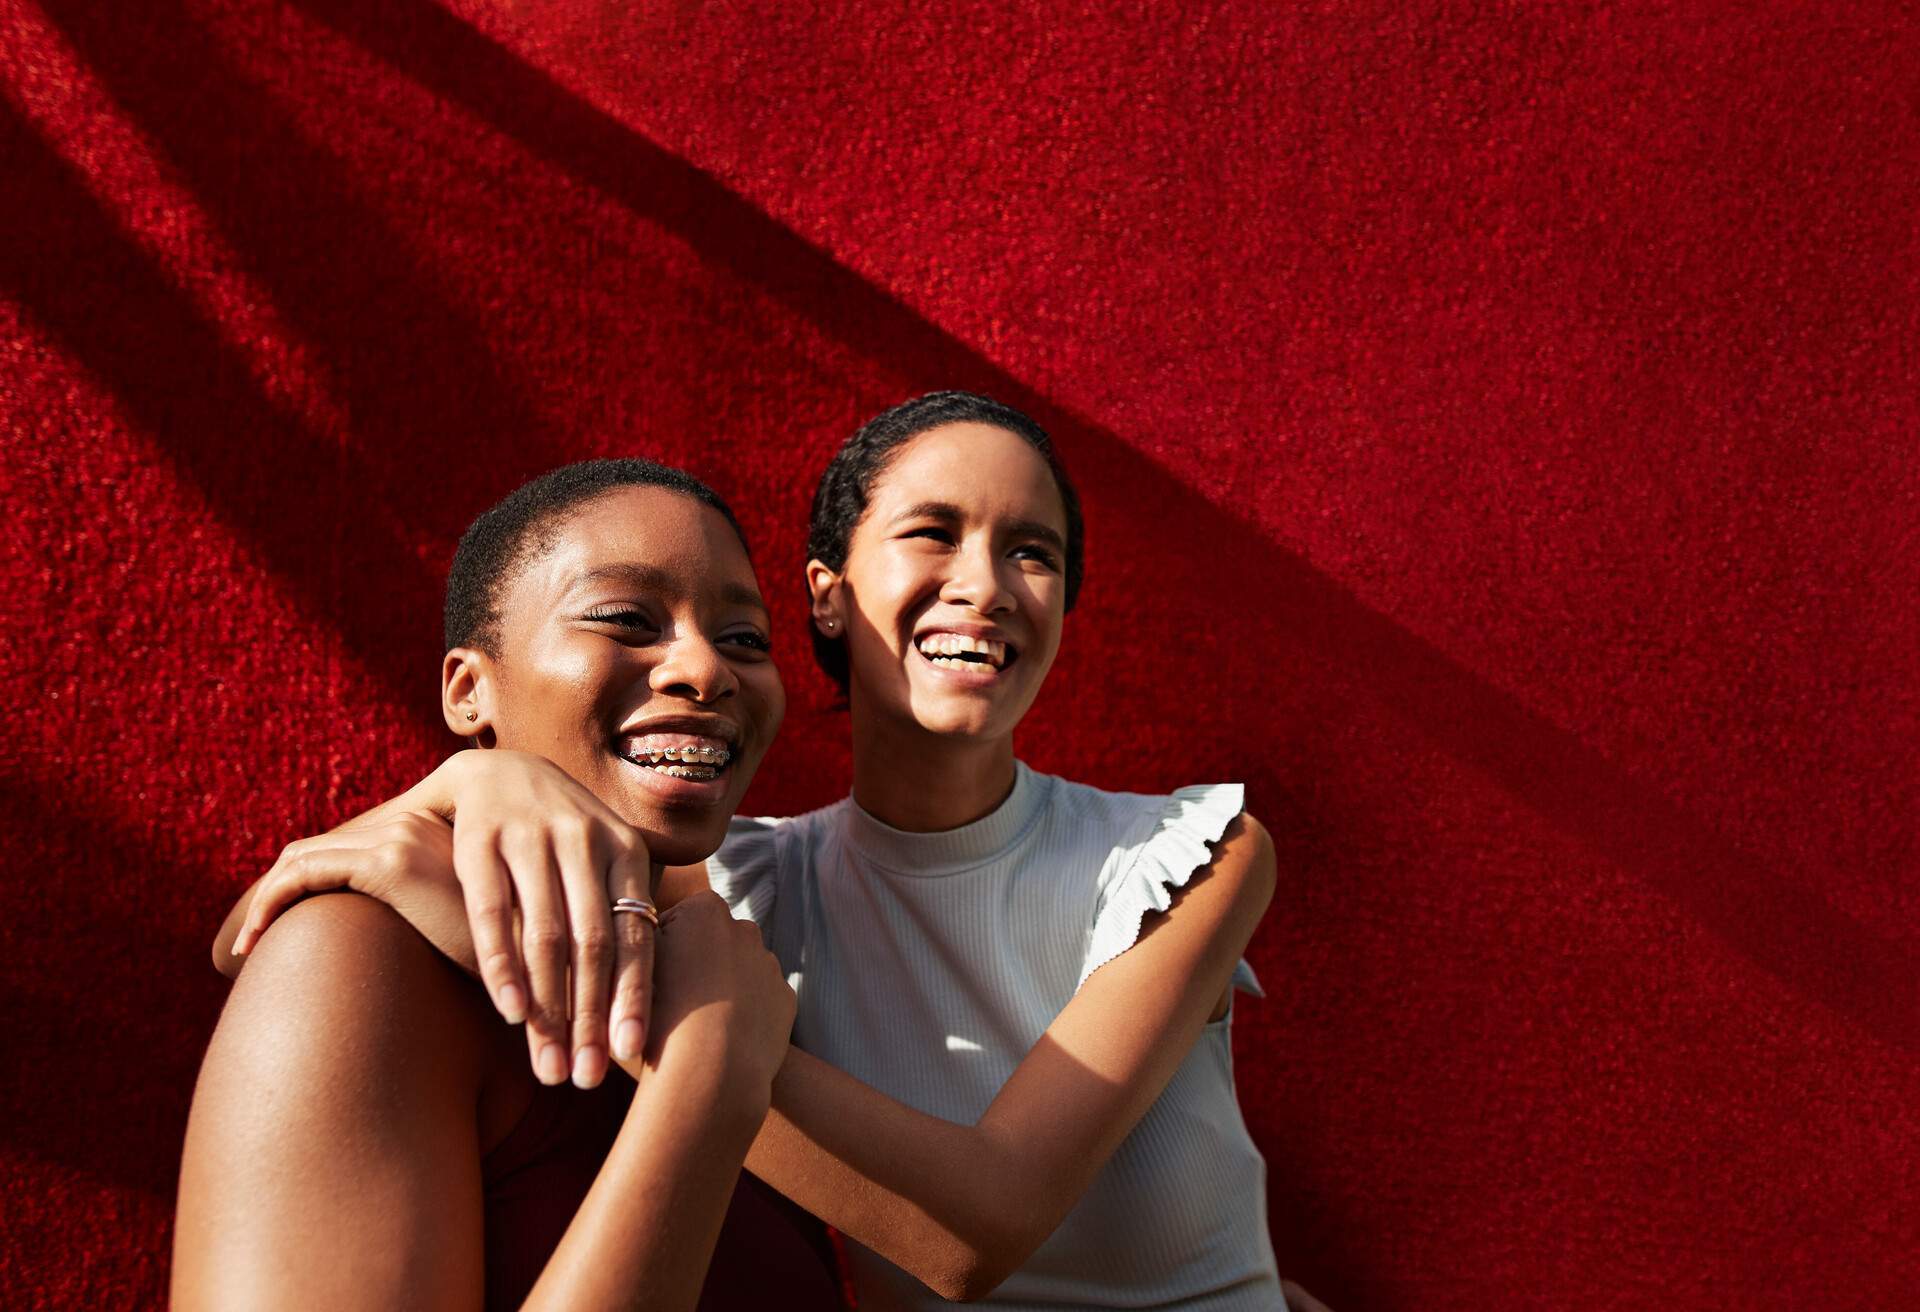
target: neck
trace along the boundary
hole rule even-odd
[[[1015,777],[1015,760],[1011,735],[985,741],[933,734],[912,725],[883,724],[856,705],[852,709],[854,797],[861,808],[885,824],[908,832],[935,832],[958,828],[990,814],[1010,795]]]

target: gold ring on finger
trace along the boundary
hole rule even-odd
[[[641,916],[657,928],[661,922],[656,906],[650,901],[638,898],[623,897],[613,900],[611,907],[612,914],[628,913]]]

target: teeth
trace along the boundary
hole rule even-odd
[[[920,640],[919,648],[923,655],[940,664],[939,657],[956,657],[965,652],[986,656],[986,663],[998,668],[1005,663],[1006,645],[1003,641],[971,637],[954,633],[933,633]],[[974,661],[961,663],[977,665],[984,662]]]
[[[651,747],[630,744],[623,755],[636,764],[662,770],[677,777],[710,778],[731,761],[731,750],[725,747],[685,745],[679,746]]]
[[[653,763],[668,761],[714,766],[724,765],[730,758],[730,752],[723,748],[699,747],[688,747],[643,749],[635,753],[635,759],[644,759]]]

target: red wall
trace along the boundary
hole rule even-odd
[[[795,710],[750,804],[774,812],[825,803],[845,785],[844,730],[804,652],[798,579],[806,500],[826,454],[865,414],[929,387],[972,385],[1031,408],[1056,430],[1090,504],[1090,587],[1022,749],[1034,764],[1114,787],[1240,777],[1282,847],[1282,891],[1251,953],[1271,991],[1238,1024],[1242,1100],[1267,1160],[1281,1266],[1343,1309],[1591,1306],[1896,1308],[1920,1293],[1920,985],[1916,985],[1917,307],[1920,41],[1896,5],[1462,8],[1429,2],[1138,6],[1066,19],[1011,2],[937,19],[920,6],[724,6],[331,0],[0,2],[0,409],[6,503],[0,670],[13,697],[1,781],[0,991],[7,1076],[0,1094],[0,1302],[106,1308],[160,1298],[178,1145],[196,1062],[222,996],[205,947],[224,906],[279,848],[412,780],[449,746],[434,717],[440,574],[465,519],[522,478],[566,459],[637,451],[697,468],[737,501],[774,598]]]

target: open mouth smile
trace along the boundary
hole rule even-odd
[[[658,730],[650,732],[621,734],[614,742],[615,753],[639,771],[649,787],[665,797],[694,800],[722,787],[734,757],[734,745],[715,735],[677,730]]]
[[[635,747],[622,751],[624,758],[644,768],[653,769],[674,778],[713,779],[730,763],[731,754],[725,747],[699,746],[664,747]]]
[[[1010,667],[1018,660],[1018,649],[1002,639],[979,637],[948,631],[935,631],[916,638],[915,647],[930,665],[943,670],[991,676]]]

